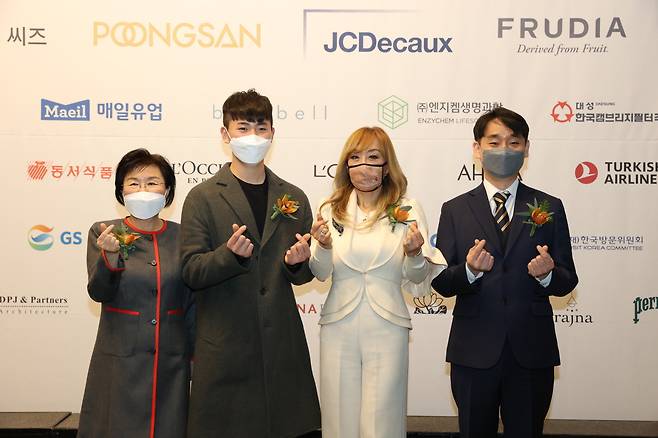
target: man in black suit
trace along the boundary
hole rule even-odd
[[[445,203],[442,208],[437,235],[437,244],[450,266],[432,281],[433,288],[445,297],[456,296],[452,326],[447,349],[447,361],[451,363],[451,387],[458,409],[461,438],[487,438],[496,436],[500,410],[506,437],[530,438],[542,436],[543,423],[551,401],[554,380],[553,369],[560,361],[549,295],[564,296],[573,290],[578,282],[571,251],[569,232],[564,207],[559,199],[520,183],[519,172],[529,151],[529,127],[522,116],[505,108],[498,108],[481,116],[474,126],[474,156],[482,162],[484,182],[476,188]],[[527,204],[538,205],[536,210]]]

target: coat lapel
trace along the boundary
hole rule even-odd
[[[261,245],[262,248],[273,235],[282,220],[292,220],[294,219],[285,218],[280,215],[273,220],[271,219],[272,207],[275,203],[277,199],[285,195],[284,190],[284,181],[282,180],[266,167],[266,172],[268,184],[267,209]]]
[[[380,238],[376,251],[368,260],[362,260],[354,257],[355,251],[351,250],[355,239],[359,239],[358,235],[360,231],[356,231],[357,204],[356,193],[352,191],[347,207],[347,212],[353,223],[345,226],[343,234],[334,239],[334,244],[337,255],[348,267],[360,272],[375,269],[385,264],[400,248],[400,241],[406,232],[406,226],[402,225],[396,226],[395,233],[391,231],[390,225],[383,219],[373,225],[373,229],[369,232],[377,233]]]
[[[502,245],[496,229],[488,198],[483,184],[481,184],[470,192],[469,191],[468,204],[481,227],[485,235],[486,240],[500,253],[503,254]]]
[[[216,184],[223,188],[220,192],[220,196],[224,199],[239,219],[237,226],[247,225],[246,235],[255,243],[260,244],[261,238],[251,208],[237,179],[231,172],[228,163],[220,169],[217,175],[217,179]],[[265,229],[267,230],[267,224]]]
[[[524,226],[523,221],[526,219],[518,214],[527,210],[527,203],[531,203],[534,191],[534,190],[519,182],[517,190],[514,211],[514,215],[511,221],[510,229],[506,246],[505,255],[506,257],[517,240]]]
[[[343,262],[346,265],[352,269],[359,272],[365,272],[363,261],[358,260],[353,257],[354,253],[351,249],[354,236],[354,230],[357,204],[356,203],[356,195],[353,190],[350,196],[346,209],[352,223],[346,224],[340,224],[344,227],[342,235],[338,235],[334,240],[335,251],[337,255]]]

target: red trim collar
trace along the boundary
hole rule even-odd
[[[123,221],[126,226],[127,226],[134,231],[135,231],[141,234],[153,235],[162,233],[163,232],[167,229],[167,225],[168,221],[162,219],[163,223],[162,227],[158,230],[152,231],[148,231],[140,229],[133,225],[128,221],[128,217],[126,217]]]

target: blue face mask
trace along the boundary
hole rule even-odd
[[[523,165],[524,159],[524,151],[517,151],[504,148],[499,148],[495,149],[482,149],[482,165],[492,176],[499,178],[507,178],[517,174]]]

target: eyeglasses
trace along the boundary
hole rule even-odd
[[[147,190],[155,190],[161,188],[165,183],[158,181],[149,181],[145,183],[140,183],[133,181],[123,186],[124,190],[130,190],[132,191],[142,189]]]

